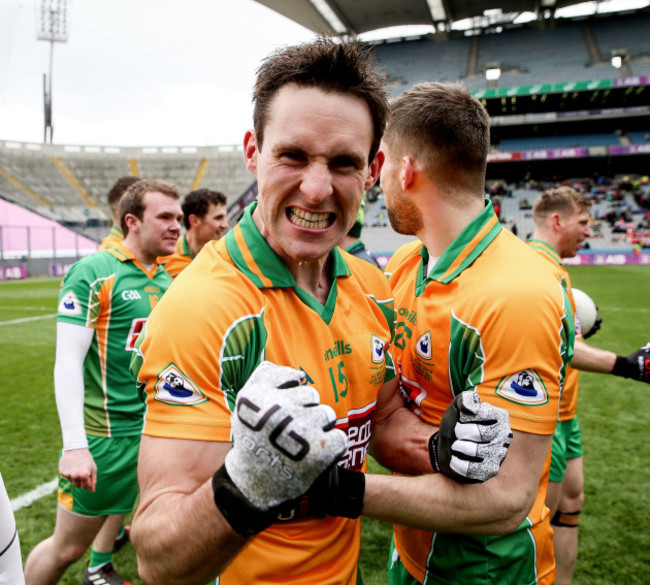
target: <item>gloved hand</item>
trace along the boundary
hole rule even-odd
[[[494,477],[498,472],[513,438],[509,422],[509,415],[507,411],[480,400],[479,396],[476,392],[466,391],[459,394],[452,402],[443,416],[439,429],[429,440],[429,452],[433,468],[460,483],[480,483]]]
[[[650,383],[650,342],[638,350],[628,356],[618,356],[611,374],[627,378],[631,378],[642,382]]]
[[[336,417],[332,408],[321,404],[318,392],[312,387],[300,385],[305,376],[303,372],[263,361],[256,369],[238,394],[232,420],[233,449],[226,456],[225,464],[214,474],[213,483],[216,504],[236,532],[246,535],[255,534],[272,523],[279,513],[278,505],[296,498],[308,490],[316,478],[345,452],[347,440],[344,432],[334,428]]]
[[[363,472],[346,469],[335,463],[318,477],[307,492],[296,499],[279,506],[280,511],[275,520],[284,522],[314,518],[323,518],[327,515],[350,518],[357,518],[361,515],[365,490],[365,476]]]
[[[591,329],[587,334],[583,335],[583,339],[585,340],[589,338],[595,334],[601,327],[602,323],[602,318],[599,316],[597,316],[595,321],[594,324]]]

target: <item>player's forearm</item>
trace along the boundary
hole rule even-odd
[[[367,475],[363,515],[388,523],[404,525],[433,532],[442,532],[476,534],[506,534],[515,530],[525,518],[534,501],[534,496],[509,498],[510,491],[502,489],[495,478],[483,484],[459,484],[441,474],[431,474],[418,477],[394,477],[374,475]]]
[[[211,479],[191,494],[173,493],[162,494],[152,501],[143,499],[133,520],[131,532],[131,537],[137,556],[140,575],[146,582],[161,585],[204,585],[222,572],[248,541],[233,531],[215,506]]]
[[[610,351],[593,347],[581,341],[576,340],[574,350],[574,356],[571,362],[572,367],[579,370],[600,373],[611,373],[614,367],[617,358],[616,354]]]
[[[458,483],[439,473],[432,473],[416,477],[393,477],[374,475],[367,475],[363,515],[391,523],[401,524],[435,532],[445,532],[479,534],[505,534],[517,529],[534,504],[545,458],[550,447],[551,437],[514,431],[513,441],[498,474],[484,483],[476,484]]]
[[[409,475],[416,475],[433,472],[431,464],[428,447],[429,438],[437,431],[437,427],[427,424],[406,408],[402,407],[396,410],[388,417],[376,425],[373,430],[369,451],[379,463],[390,470]]]

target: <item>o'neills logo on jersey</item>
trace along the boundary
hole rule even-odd
[[[340,355],[352,354],[351,345],[346,343],[342,340],[340,340],[335,342],[334,348],[329,349],[325,352],[324,357],[325,361],[329,361],[331,359]]]
[[[540,377],[534,370],[524,370],[502,380],[496,390],[497,394],[508,400],[522,404],[533,405],[540,405],[548,403],[548,394]]]
[[[420,336],[417,341],[415,346],[416,352],[422,359],[430,360],[432,356],[432,346],[431,335],[430,331],[428,331]]]
[[[74,293],[70,291],[63,296],[59,304],[58,311],[59,313],[67,315],[80,315],[82,311],[80,304],[77,298]]]
[[[162,402],[170,404],[193,405],[201,403],[207,400],[203,394],[187,377],[182,374],[176,366],[170,363],[159,375],[155,388],[156,392],[154,398]]]

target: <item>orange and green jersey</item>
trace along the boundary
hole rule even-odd
[[[142,429],[144,406],[129,368],[137,337],[152,309],[171,283],[171,279],[162,267],[155,266],[149,270],[135,259],[131,251],[120,244],[105,251],[88,256],[73,264],[62,283],[59,298],[57,321],[89,327],[95,330],[83,367],[85,393],[84,402],[85,428],[88,435],[107,437],[139,435]]]
[[[110,229],[109,233],[102,241],[98,250],[99,251],[105,251],[110,248],[117,247],[121,246],[124,239],[124,235],[120,227],[113,225]]]
[[[168,256],[164,264],[166,270],[171,277],[174,278],[191,263],[194,258],[190,251],[185,235],[178,238],[176,244],[174,253]]]
[[[555,249],[547,243],[539,240],[532,239],[528,241],[528,245],[546,259],[548,265],[555,277],[562,285],[565,289],[570,301],[575,324],[576,339],[581,340],[582,335],[573,297],[570,276],[566,268],[562,265],[562,261],[559,255]],[[577,408],[579,388],[579,370],[567,366],[565,382],[560,405],[559,417],[559,421],[566,421],[575,418]]]
[[[253,202],[238,225],[223,238],[206,244],[202,251],[178,277],[150,317],[132,368],[146,393],[147,408],[144,433],[151,436],[204,441],[231,442],[231,414],[237,394],[258,364],[264,360],[305,371],[306,383],[318,389],[322,403],[330,405],[336,412],[337,426],[348,434],[348,452],[338,464],[357,470],[365,470],[367,451],[379,388],[395,374],[387,347],[391,338],[394,319],[392,295],[387,281],[379,269],[336,248],[328,256],[331,289],[324,305],[297,286],[294,277],[259,232],[252,219]],[[360,521],[328,517],[324,519],[277,524],[260,533],[219,578],[220,585],[270,583],[312,584],[319,583],[356,584],[360,536]]]
[[[485,208],[457,237],[428,272],[429,254],[420,241],[407,244],[398,250],[387,265],[396,311],[395,333],[391,350],[400,374],[400,388],[412,410],[428,423],[439,425],[446,408],[461,391],[476,391],[484,401],[509,411],[511,427],[518,431],[551,436],[555,429],[565,367],[572,355],[574,334],[572,321],[563,289],[544,266],[544,261],[508,230],[503,229],[489,201]],[[553,582],[555,569],[548,511],[544,504],[550,461],[547,457],[536,500],[528,516],[517,530],[507,536],[479,536],[428,532],[395,525],[395,544],[405,568],[419,582],[429,584],[471,584],[528,585]]]

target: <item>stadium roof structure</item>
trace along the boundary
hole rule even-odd
[[[450,30],[454,23],[466,19],[476,19],[478,27],[510,22],[524,11],[534,13],[541,17],[553,16],[557,9],[582,3],[585,0],[256,0],[256,1],[316,33],[333,35],[352,36],[389,27],[413,25],[431,25],[438,31]]]

